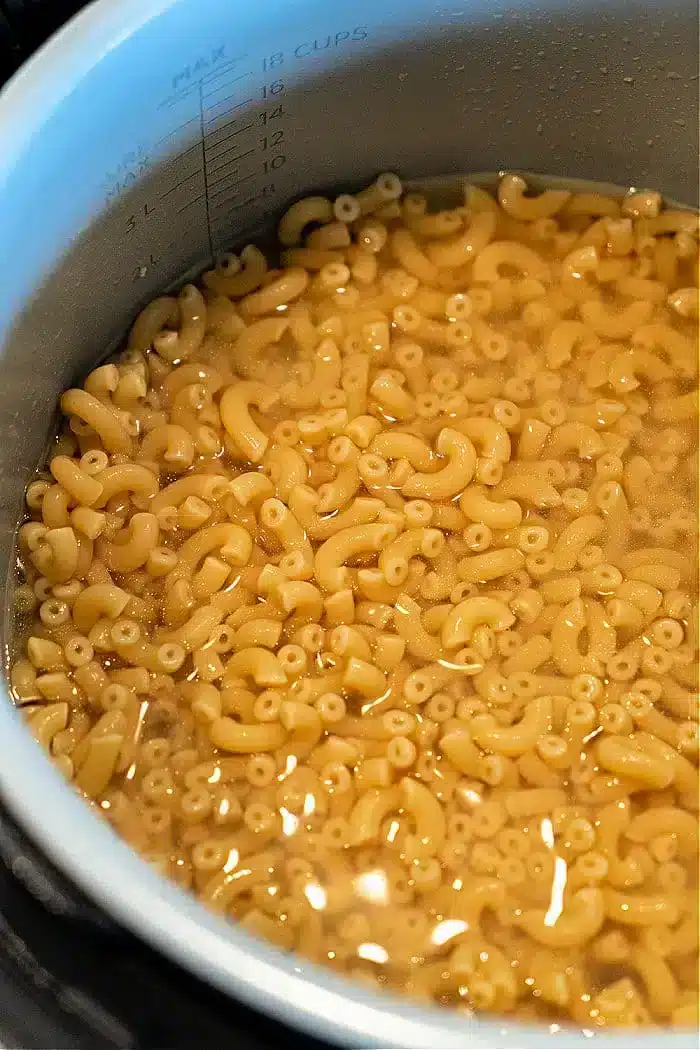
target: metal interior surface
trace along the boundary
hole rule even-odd
[[[397,170],[404,178],[455,171],[535,170],[659,188],[670,197],[693,204],[697,193],[697,10],[693,0],[652,4],[594,1],[507,5],[479,0],[456,5],[409,0],[398,8],[375,0],[340,0],[331,10],[320,0],[266,0],[257,6],[223,0],[99,0],[21,70],[0,99],[0,124],[5,151],[0,164],[0,235],[8,259],[0,315],[0,421],[4,442],[0,463],[0,558],[8,569],[25,480],[42,453],[57,395],[114,345],[139,307],[184,274],[202,266],[221,250],[247,239],[291,199],[305,192],[357,184],[380,170]],[[450,1046],[541,1045],[543,1031],[506,1023],[470,1022],[370,993],[262,944],[219,921],[174,887],[165,884],[92,816],[37,749],[8,703],[0,703],[0,730],[4,743],[0,788],[7,806],[56,864],[107,910],[180,963],[222,988],[267,1010],[311,1032],[347,1045]],[[599,1046],[654,1046],[654,1037],[596,1036]],[[591,1039],[573,1031],[557,1035],[559,1047],[587,1046]],[[696,1046],[694,1034],[664,1035],[667,1047]]]

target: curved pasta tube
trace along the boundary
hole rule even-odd
[[[125,492],[129,492],[141,499],[148,501],[153,499],[159,493],[159,484],[156,476],[144,466],[133,463],[123,463],[116,465],[108,466],[95,477],[102,486],[102,492],[94,505],[95,509],[101,509],[116,495]]]
[[[206,304],[200,290],[194,284],[185,284],[178,296],[178,305],[180,324],[178,331],[164,329],[153,337],[153,348],[161,357],[172,363],[189,357],[198,350],[202,343],[206,330]]]
[[[365,661],[355,656],[351,656],[347,662],[343,678],[343,686],[346,691],[359,693],[367,699],[376,700],[382,699],[389,694],[386,676],[380,669]]]
[[[497,909],[506,902],[506,888],[503,881],[493,877],[481,875],[473,875],[461,880],[462,884],[456,891],[452,885],[447,892],[441,891],[439,899],[440,903],[439,910],[446,918],[454,918],[462,920],[474,927],[478,926],[486,908]]]
[[[416,407],[415,400],[411,394],[403,388],[395,375],[385,372],[377,374],[370,387],[370,393],[385,413],[402,422],[413,419],[416,414]]]
[[[606,736],[596,742],[595,750],[598,762],[604,768],[617,775],[640,784],[640,789],[662,789],[668,787],[673,781],[673,770],[662,758],[655,756],[636,744],[634,740],[616,736]]]
[[[408,576],[410,558],[420,555],[429,559],[435,559],[445,547],[445,536],[439,529],[425,528],[406,529],[380,552],[379,559],[379,566],[389,584],[395,586],[402,585]]]
[[[620,311],[608,310],[601,302],[589,300],[579,303],[579,311],[583,322],[598,336],[610,339],[623,339],[628,338],[638,329],[649,321],[654,309],[654,304],[644,300],[634,302]]]
[[[404,227],[394,230],[389,239],[390,250],[399,265],[407,272],[428,284],[432,284],[437,281],[439,272],[438,267],[422,250],[418,242],[412,233]]]
[[[178,563],[168,576],[169,580],[175,580],[194,573],[202,560],[216,550],[219,557],[232,566],[240,567],[246,565],[250,560],[253,544],[250,534],[242,526],[228,522],[223,522],[200,529],[188,538],[180,547],[178,553]]]
[[[626,553],[620,561],[619,567],[625,573],[642,565],[653,564],[664,565],[678,569],[684,576],[688,569],[688,558],[686,554],[680,551],[662,547],[640,548]]]
[[[194,443],[190,434],[184,427],[174,424],[163,424],[150,431],[143,439],[139,453],[139,458],[150,462],[162,460],[169,470],[178,473],[188,469],[194,461],[195,450]]]
[[[278,658],[269,650],[259,647],[248,647],[240,650],[231,657],[226,664],[226,677],[252,678],[257,685],[267,688],[272,688],[286,684],[287,676]]]
[[[455,268],[471,261],[486,247],[496,231],[497,215],[490,210],[474,213],[468,228],[452,237],[446,237],[425,246],[425,255],[439,268]]]
[[[274,497],[267,500],[261,505],[258,514],[260,524],[274,535],[285,551],[299,551],[306,555],[310,564],[312,557],[312,548],[305,531],[298,520],[282,501]]]
[[[361,525],[340,530],[328,539],[317,549],[314,561],[316,578],[323,589],[331,593],[344,589],[348,586],[349,572],[346,564],[349,559],[359,554],[370,552],[379,552],[385,544],[390,543],[396,537],[396,529],[393,525],[377,523],[379,524]]]
[[[177,643],[183,646],[186,651],[193,651],[205,645],[214,630],[224,619],[224,612],[212,604],[208,604],[195,609],[185,623],[175,629],[163,633],[163,641]]]
[[[107,452],[131,455],[133,443],[122,414],[84,390],[74,388],[67,391],[61,396],[60,403],[61,410],[65,415],[78,417],[98,435]]]
[[[439,501],[450,498],[463,490],[472,479],[476,465],[476,451],[472,442],[468,437],[459,431],[444,427],[439,433],[436,443],[437,452],[448,458],[448,465],[433,473],[414,473],[402,487],[402,494],[410,499],[421,498]]]
[[[666,355],[672,367],[687,378],[693,378],[698,372],[697,350],[692,339],[668,324],[654,323],[642,325],[632,334],[631,341],[633,346],[649,351],[660,350]]]
[[[467,487],[460,498],[459,505],[464,514],[473,522],[486,525],[490,528],[496,529],[509,530],[518,526],[522,519],[522,511],[520,505],[514,500],[497,501],[490,498],[486,487],[472,484]]]
[[[247,294],[260,286],[268,269],[266,257],[255,245],[248,245],[240,252],[240,258],[233,255],[226,256],[225,265],[215,270],[205,272],[202,277],[202,281],[205,286],[221,296],[239,297]]]
[[[282,306],[299,297],[307,287],[309,280],[308,272],[300,267],[289,267],[282,270],[279,276],[275,278],[258,290],[249,294],[237,303],[240,316],[247,320],[255,318],[265,314],[272,313]]]
[[[506,478],[499,483],[496,490],[500,496],[516,499],[531,504],[540,509],[549,509],[561,505],[562,498],[558,491],[550,482],[534,473],[519,473]]]
[[[527,183],[522,177],[516,174],[506,174],[500,179],[498,187],[498,200],[503,210],[514,219],[527,222],[533,222],[539,219],[552,217],[560,211],[572,197],[571,191],[548,189],[534,196],[526,197]]]
[[[130,573],[143,566],[148,559],[150,553],[158,544],[160,530],[157,517],[150,513],[136,513],[130,520],[128,526],[112,540],[100,539],[98,546],[99,556],[111,572]]]
[[[605,444],[600,434],[591,427],[579,422],[568,422],[554,427],[545,444],[545,451],[546,455],[556,459],[562,458],[571,451],[575,451],[580,459],[592,459],[602,455],[605,450]]]
[[[303,383],[293,380],[283,385],[280,394],[283,403],[297,409],[307,409],[317,405],[324,392],[338,388],[341,380],[342,368],[340,353],[337,345],[333,339],[328,338],[322,340],[315,349],[313,357],[313,375],[308,383]]]
[[[483,757],[481,752],[474,742],[467,727],[460,727],[444,734],[440,739],[439,745],[442,752],[459,772],[471,777],[478,778],[483,769]]]
[[[420,471],[426,471],[435,465],[435,457],[429,445],[421,438],[416,435],[393,430],[380,433],[373,439],[369,447],[369,452],[387,459],[407,460],[414,469]]]
[[[36,568],[54,584],[66,583],[79,572],[80,547],[78,537],[72,527],[66,526],[47,530],[43,535],[39,544],[31,553],[30,557]],[[85,536],[81,538],[86,542],[92,546]]]
[[[553,548],[554,567],[561,571],[569,571],[575,568],[578,556],[583,548],[603,532],[605,525],[604,521],[596,515],[583,515],[570,522],[561,532]]]
[[[450,955],[448,965],[453,978],[469,995],[470,989],[485,985],[489,990],[490,1001],[481,1008],[498,1013],[512,1008],[516,1001],[518,992],[516,977],[510,962],[504,953],[493,945],[473,936],[454,948]]]
[[[608,381],[616,393],[625,393],[636,389],[640,386],[639,375],[652,384],[673,377],[673,370],[658,357],[649,351],[638,348],[618,353],[611,361],[608,371]]]
[[[69,712],[69,706],[66,701],[47,705],[32,713],[27,723],[30,730],[35,738],[46,750],[50,751],[52,741],[56,734],[65,730],[68,724]]]
[[[636,970],[644,985],[651,1010],[656,1017],[668,1018],[672,1015],[679,999],[679,989],[676,979],[670,966],[663,957],[651,951],[640,951],[638,947],[630,956],[629,964]]]
[[[491,715],[479,715],[472,719],[470,730],[473,739],[481,748],[506,757],[517,757],[534,748],[538,739],[551,731],[553,711],[552,697],[548,695],[540,695],[530,700],[520,721],[511,726],[504,727],[497,724]]]
[[[95,799],[105,791],[117,767],[120,753],[124,743],[124,738],[123,734],[112,733],[99,736],[90,741],[86,757],[77,768],[73,779],[76,786],[89,798]]]
[[[246,724],[237,722],[232,718],[225,716],[213,720],[208,729],[211,741],[215,747],[234,753],[245,754],[272,751],[282,746],[287,736],[286,729],[279,723],[267,722],[269,723]]]
[[[243,624],[236,632],[234,648],[236,650],[256,645],[271,649],[276,649],[280,641],[283,625],[281,621],[261,617]]]
[[[76,461],[67,456],[60,455],[53,457],[49,465],[51,473],[58,484],[69,493],[72,500],[83,506],[90,506],[96,502],[102,493],[102,486],[95,478],[84,472]]]
[[[511,459],[511,442],[509,434],[505,427],[495,419],[475,416],[456,421],[453,425],[456,430],[470,438],[482,457],[506,463]]]
[[[413,819],[415,827],[414,833],[406,840],[406,852],[417,857],[435,855],[445,841],[446,825],[445,811],[433,792],[425,785],[411,777],[404,777],[399,783],[402,807]]]
[[[321,196],[307,196],[296,202],[289,207],[280,220],[277,232],[280,243],[286,247],[292,247],[301,243],[305,227],[312,223],[324,225],[332,221],[334,215],[332,202],[328,198]]]
[[[472,272],[473,280],[478,283],[493,284],[501,278],[501,267],[507,266],[518,270],[526,276],[546,283],[549,278],[549,268],[539,254],[527,246],[517,241],[493,241],[480,251],[474,261]]]
[[[326,514],[336,511],[348,503],[359,490],[361,485],[361,481],[357,463],[353,460],[339,468],[336,477],[332,482],[321,485],[317,490],[318,501],[317,510],[319,514]]]
[[[548,637],[542,634],[536,634],[530,636],[520,647],[514,655],[503,662],[502,667],[502,672],[507,675],[519,672],[532,672],[550,659],[552,650],[552,644]]]
[[[525,555],[517,548],[509,547],[494,550],[490,550],[483,553],[465,557],[458,562],[457,571],[460,579],[465,582],[474,583],[482,583],[490,581],[520,570],[525,562]]]
[[[194,385],[203,386],[208,397],[213,396],[223,385],[224,381],[221,373],[211,366],[202,362],[182,364],[173,369],[164,381],[164,389],[170,404],[174,404],[178,396],[186,388]]]
[[[551,630],[552,658],[562,672],[567,675],[588,674],[599,676],[603,673],[604,662],[612,657],[616,648],[616,633],[614,628],[608,624],[603,610],[597,603],[589,599],[577,598],[566,605],[554,622]],[[579,646],[579,637],[586,628],[589,636],[587,654],[582,653]]]
[[[278,343],[289,327],[289,321],[285,316],[274,315],[254,320],[240,332],[235,341],[232,352],[232,356],[236,371],[247,380],[254,381],[256,372],[263,351],[268,347]]]
[[[309,704],[298,701],[283,701],[280,707],[280,721],[289,734],[284,745],[284,761],[279,763],[284,768],[287,755],[294,755],[298,760],[307,756],[313,749],[320,739],[323,729],[323,724],[319,715],[315,708]]]
[[[199,475],[193,474],[175,481],[158,492],[150,504],[150,508],[153,513],[157,513],[167,507],[178,507],[187,499],[192,496],[196,496],[206,502],[216,502],[224,498],[231,491],[230,484],[225,477],[217,475]]]
[[[226,388],[221,398],[220,407],[221,420],[227,432],[244,457],[254,463],[258,463],[263,457],[270,440],[254,422],[250,414],[250,406],[254,404],[262,413],[267,412],[278,399],[278,395],[262,383],[253,381],[236,383]]]
[[[384,789],[370,789],[362,794],[360,798],[355,804],[348,817],[350,828],[350,840],[353,845],[360,845],[377,839],[383,822],[389,814],[399,809],[402,802],[402,791],[397,785]]]
[[[370,497],[359,497],[353,500],[349,507],[337,514],[322,518],[317,512],[317,492],[305,485],[297,485],[290,493],[288,499],[289,507],[303,526],[309,537],[315,540],[327,540],[337,532],[349,528],[374,523],[385,506],[381,499]]]
[[[279,583],[274,592],[287,615],[294,613],[308,619],[314,623],[319,623],[323,610],[323,598],[318,588],[309,582],[297,580]]]
[[[691,761],[680,753],[676,748],[657,736],[647,732],[637,732],[632,738],[638,745],[658,761],[663,762],[672,773],[672,781],[679,792],[697,796],[698,792],[698,771]]]
[[[537,942],[553,949],[561,949],[574,948],[584,944],[597,935],[604,923],[606,911],[603,893],[600,889],[589,887],[576,891],[563,911],[553,922],[548,913],[539,909],[525,910],[514,919],[515,923]]]
[[[476,627],[484,625],[497,632],[507,630],[515,621],[515,616],[504,603],[493,598],[476,596],[462,601],[451,610],[443,624],[441,634],[443,644],[446,649],[458,649],[470,642]]]
[[[410,597],[404,593],[397,598],[394,609],[394,625],[397,635],[406,642],[406,651],[417,659],[437,663],[443,656],[443,647],[439,638],[429,633],[422,624],[420,606]]]
[[[265,455],[264,469],[270,478],[280,499],[289,502],[296,488],[304,486],[308,478],[308,468],[303,458],[298,450],[285,445],[273,445]]]
[[[681,910],[677,902],[667,894],[645,895],[621,892],[606,886],[602,891],[605,916],[610,919],[623,925],[633,926],[674,925],[681,916]]]
[[[73,605],[72,614],[74,624],[77,630],[86,636],[100,618],[105,617],[113,620],[120,616],[131,598],[130,593],[111,584],[94,584],[83,589],[78,595]]]
[[[589,343],[593,337],[590,330],[583,322],[574,320],[562,320],[556,324],[548,336],[545,345],[545,358],[548,369],[557,369],[571,361],[575,350],[585,344]]]
[[[254,890],[256,886],[271,881],[271,872],[282,859],[281,849],[271,849],[251,855],[249,851],[260,847],[257,838],[251,835],[251,839],[245,840],[243,845],[238,838],[233,843],[234,856],[238,858],[236,865],[232,870],[221,869],[207,881],[201,891],[202,897],[212,911],[222,913],[234,906],[237,898]],[[264,843],[268,842],[272,836],[268,832],[263,839]],[[244,853],[249,853],[245,860],[239,859]]]
[[[128,349],[144,353],[152,349],[154,337],[166,326],[174,326],[177,322],[179,315],[178,301],[175,297],[163,296],[153,300],[138,314],[129,333],[127,345]]]
[[[645,810],[632,818],[624,832],[625,837],[636,843],[645,844],[661,834],[670,834],[676,839],[681,855],[687,858],[693,858],[697,852],[699,832],[697,818],[688,811],[669,806],[661,806]]]
[[[243,507],[251,505],[257,508],[263,502],[274,495],[275,489],[269,478],[260,472],[249,472],[238,476],[230,482],[230,490],[237,502]]]

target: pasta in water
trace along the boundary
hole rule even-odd
[[[156,868],[249,931],[354,978],[456,1008],[594,1028],[698,1023],[698,751],[697,439],[698,215],[663,207],[658,193],[633,191],[622,199],[556,189],[532,195],[519,175],[502,176],[496,196],[470,185],[457,207],[432,213],[426,200],[386,173],[358,194],[300,200],[280,221],[277,261],[250,245],[174,295],[157,298],[136,318],[125,351],[60,398],[65,422],[45,471],[30,483],[18,543],[24,578],[17,588],[13,692],[33,734],[98,813]]]

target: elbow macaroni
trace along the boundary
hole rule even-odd
[[[697,217],[663,209],[659,195],[635,190],[622,200],[556,188],[532,195],[520,175],[503,175],[496,195],[465,186],[464,206],[431,213],[428,196],[402,194],[399,179],[388,172],[356,195],[307,197],[291,205],[279,222],[280,268],[251,244],[172,296],[159,297],[137,316],[125,354],[61,397],[65,426],[45,471],[27,490],[28,519],[17,536],[24,581],[14,594],[20,644],[9,682],[31,732],[96,810],[161,870],[246,927],[338,970],[460,1007],[584,1026],[686,1023],[696,1008],[698,805],[697,599]]]

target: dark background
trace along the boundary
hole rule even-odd
[[[62,24],[86,4],[86,0],[0,0],[0,85],[16,70],[23,60],[27,57]]]

